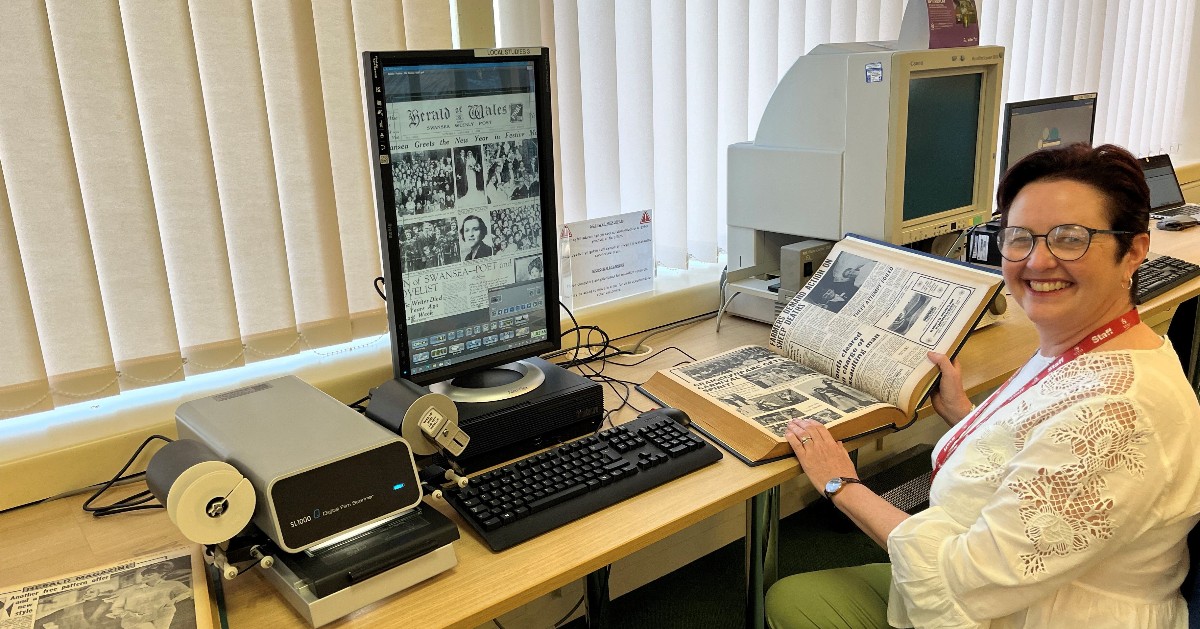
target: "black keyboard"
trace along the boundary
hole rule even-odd
[[[445,492],[446,499],[474,529],[493,551],[503,550],[713,463],[721,458],[721,452],[672,419],[656,411],[651,411],[630,422],[526,458],[472,478],[467,488]]]
[[[1200,276],[1200,266],[1171,256],[1161,255],[1143,262],[1136,271],[1136,300],[1138,304],[1142,304],[1183,283]]]

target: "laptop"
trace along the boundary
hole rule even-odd
[[[1163,154],[1139,159],[1150,193],[1150,215],[1153,220],[1183,214],[1200,215],[1200,205],[1186,203],[1169,155]]]

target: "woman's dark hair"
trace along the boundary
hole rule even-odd
[[[1007,225],[1008,211],[1020,191],[1030,183],[1068,180],[1088,185],[1100,193],[1107,201],[1106,206],[1109,222],[1109,229],[1132,232],[1114,235],[1118,243],[1118,259],[1128,252],[1136,234],[1149,232],[1149,189],[1142,170],[1136,158],[1126,150],[1116,145],[1107,144],[1094,148],[1084,143],[1077,143],[1061,148],[1042,149],[1028,155],[1009,168],[1002,178],[997,190],[997,203],[1001,213],[1001,225]]]
[[[531,273],[535,269],[540,272],[544,271],[543,265],[541,259],[542,258],[534,258],[527,264],[527,272]]]
[[[486,223],[479,217],[475,215],[468,215],[463,219],[462,224],[459,230],[461,240],[465,241],[465,227],[468,221],[473,220],[477,221],[480,226],[480,243],[482,239],[488,235],[488,229]]]

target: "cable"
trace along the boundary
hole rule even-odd
[[[652,337],[664,332],[709,319],[717,317],[718,312],[711,312],[700,315],[665,325],[650,331],[639,339],[627,352],[635,354],[641,345]]]
[[[579,608],[584,602],[586,596],[580,596],[574,606],[561,618],[551,626],[557,629],[562,626]]]
[[[632,394],[630,387],[634,383],[603,374],[609,357],[629,354],[614,347],[608,334],[597,326],[580,326],[572,311],[560,300],[560,306],[572,321],[573,327],[561,333],[564,338],[572,334],[576,336],[575,346],[562,352],[572,354],[572,359],[555,364],[566,369],[573,368],[590,380],[609,387],[622,402],[615,408],[606,409],[597,430],[602,430],[606,424],[611,425],[611,416],[627,406],[640,413],[644,412],[629,402]],[[591,342],[593,333],[601,337],[599,343]],[[598,369],[591,364],[598,361],[602,364]],[[586,356],[581,354],[586,350]],[[587,337],[583,334],[586,329]]]
[[[980,223],[960,232],[949,248],[947,248],[945,252],[940,256],[948,258],[953,251],[957,248],[960,242],[965,238],[969,238],[974,231],[986,224],[987,223]]]
[[[572,333],[576,334],[576,342],[573,348],[565,350],[558,355],[562,353],[573,352],[572,360],[557,364],[566,369],[597,360],[601,360],[611,350],[616,353],[622,353],[612,346],[610,338],[606,332],[597,326],[580,326],[573,312],[560,299],[559,304],[572,321],[573,327],[560,333],[560,338],[564,338]],[[600,347],[600,353],[593,352],[586,357],[581,359],[579,355],[580,350],[585,348],[589,349]],[[600,334],[602,342],[598,344],[589,342],[593,332]],[[582,332],[588,330],[587,342],[585,344]]]
[[[380,276],[374,279],[374,287],[377,293],[382,300],[386,301],[386,295],[384,291],[384,277]]]
[[[688,353],[677,346],[669,346],[659,350],[633,363],[624,363],[614,362],[610,363],[618,366],[629,367],[638,366],[649,360],[650,360],[666,351],[675,350],[683,354],[693,362],[697,360]]]
[[[121,499],[108,505],[96,507],[90,506],[96,499],[118,482],[144,477],[145,472],[139,472],[127,476],[123,475],[148,445],[155,440],[161,440],[170,444],[173,440],[164,436],[155,434],[150,436],[141,444],[130,458],[111,480],[105,483],[81,506],[85,512],[92,513],[93,517],[102,517],[130,511],[164,508],[162,504],[148,505],[143,504],[155,499],[148,490]]]
[[[579,325],[577,320],[570,308],[569,308],[559,299],[559,306],[565,311],[571,320],[573,325],[573,328],[560,334],[560,338],[565,337],[573,329],[576,333],[577,338],[576,343],[576,359],[578,356],[578,348],[582,341],[582,336],[579,332]]]
[[[555,629],[559,629],[576,611],[584,603],[586,596],[586,590],[585,594],[580,597],[572,608],[561,618],[552,625]],[[609,564],[600,569],[604,572],[604,582],[607,583],[611,575],[612,564]]]
[[[369,394],[363,397],[356,401],[346,405],[350,408],[360,413],[361,414],[365,414],[366,410],[364,403],[371,399]]]

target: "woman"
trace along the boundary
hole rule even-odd
[[[493,249],[483,241],[488,233],[487,226],[479,216],[470,215],[464,218],[459,233],[463,243],[464,261],[468,261],[493,255]]]
[[[1178,589],[1188,567],[1185,539],[1200,514],[1200,468],[1192,460],[1200,445],[1200,409],[1170,344],[1139,321],[1132,302],[1132,276],[1148,249],[1148,189],[1135,158],[1119,147],[1078,145],[1031,154],[1010,169],[998,188],[1002,225],[999,241],[1006,285],[1037,331],[1040,350],[994,395],[975,409],[964,393],[958,365],[935,353],[929,356],[943,374],[932,399],[935,410],[953,426],[934,449],[934,470],[929,509],[910,518],[857,482],[849,456],[821,424],[804,419],[791,423],[787,437],[811,482],[888,552],[892,563],[797,575],[780,581],[768,594],[767,613],[773,627],[831,626],[829,618],[854,618],[858,626],[1019,627],[1186,627],[1187,609]]]
[[[457,174],[458,182],[458,194],[457,207],[472,207],[487,204],[487,197],[483,190],[484,184],[484,175],[478,153],[478,147],[467,147],[458,149],[460,163]]]
[[[543,264],[540,257],[535,257],[528,262],[527,269],[527,275],[528,279],[540,279],[543,274]]]

